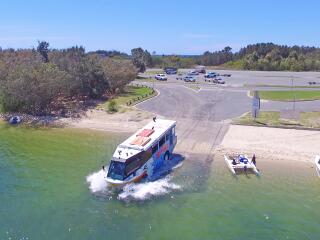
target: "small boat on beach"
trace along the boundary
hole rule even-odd
[[[230,171],[235,175],[240,171],[243,172],[247,173],[248,172],[252,172],[257,175],[261,174],[260,173],[256,167],[253,161],[249,159],[246,155],[224,155],[224,158],[227,165]]]
[[[21,123],[22,119],[18,116],[13,116],[9,119],[9,123],[13,125],[15,125]]]
[[[315,160],[316,170],[319,177],[320,177],[320,155],[317,155],[315,158]]]

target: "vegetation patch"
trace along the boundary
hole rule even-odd
[[[292,88],[294,89],[299,88],[311,88],[309,89],[316,88],[314,89],[320,88],[320,85],[304,85],[296,86],[280,85],[276,85],[260,84],[244,84],[244,87],[260,87],[264,88],[262,87],[269,88],[287,88],[285,89]]]
[[[134,80],[144,82],[152,82],[156,80],[152,77],[148,76],[148,77],[143,76],[139,76]]]
[[[114,100],[110,100],[108,103],[108,112],[110,113],[114,113],[118,111],[118,107],[116,102]]]
[[[131,60],[122,59],[102,58],[99,54],[86,53],[84,47],[74,47],[66,49],[49,49],[49,43],[40,41],[37,50],[31,49],[4,49],[0,51],[0,95],[2,110],[8,112],[25,113],[40,116],[72,116],[76,115],[79,111],[84,110],[95,102],[101,101],[105,95],[111,95],[122,90],[122,88],[135,79],[137,75],[137,68]]]
[[[261,99],[265,100],[278,101],[306,101],[319,100],[320,98],[320,91],[311,91],[305,90],[307,91],[298,90],[295,90],[291,91],[259,91],[259,95]],[[250,92],[251,97],[253,94],[253,92]]]
[[[262,111],[264,112],[260,112],[259,117],[255,119],[254,120],[251,114],[252,113],[247,113],[240,117],[235,119],[233,119],[233,123],[235,124],[255,126],[259,126],[280,127],[288,127],[305,128],[309,128],[320,129],[320,112],[301,112],[300,115],[300,119],[294,121],[280,118],[280,112],[272,111]]]
[[[122,112],[126,110],[127,108],[147,99],[155,96],[157,93],[154,89],[144,86],[139,85],[135,86],[129,85],[131,86],[126,86],[122,91],[113,97],[111,97],[108,101],[104,103],[99,105],[98,108],[101,108],[109,112],[115,112],[119,111]],[[111,107],[110,105],[111,102]]]
[[[237,60],[235,61],[231,61],[221,65],[221,67],[225,68],[226,69],[231,69],[240,70],[244,68],[244,61],[242,60]]]
[[[151,75],[164,74],[164,71],[160,70],[150,70],[143,73],[146,75]]]

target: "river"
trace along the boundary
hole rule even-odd
[[[0,239],[48,239],[116,239],[267,239],[320,239],[320,213],[319,209],[320,199],[320,182],[310,164],[301,163],[289,164],[282,162],[257,162],[262,172],[262,177],[246,176],[232,177],[221,158],[215,157],[211,159],[197,155],[185,155],[185,160],[168,175],[154,182],[135,184],[119,192],[107,190],[99,172],[101,166],[107,164],[117,144],[125,138],[127,134],[114,134],[87,130],[65,129],[36,129],[10,126],[0,123]]]

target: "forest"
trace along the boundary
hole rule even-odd
[[[64,115],[73,110],[80,103],[84,103],[93,99],[100,99],[108,95],[114,94],[121,90],[124,86],[136,78],[137,74],[137,69],[130,59],[123,59],[106,57],[102,57],[98,54],[86,53],[83,47],[74,47],[66,49],[49,49],[49,43],[45,42],[39,42],[37,48],[31,49],[0,49],[0,111],[5,112],[21,112],[36,115],[48,115],[53,114]]]
[[[233,52],[231,47],[228,46],[218,51],[207,51],[200,55],[185,56],[173,55],[152,55],[151,60],[150,59],[146,67],[151,67],[162,68],[166,67],[191,68],[196,65],[213,66],[219,66],[223,68],[246,70],[280,71],[320,71],[320,48],[304,46],[293,46],[279,45],[271,43],[259,43],[253,44],[240,49],[239,51]]]

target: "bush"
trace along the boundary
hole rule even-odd
[[[48,55],[40,55],[38,52],[31,49],[5,50],[0,51],[0,111],[28,113],[36,115],[44,115],[58,112],[65,109],[65,101],[73,101],[84,102],[83,99],[89,100],[101,98],[106,94],[115,93],[136,78],[138,72],[130,60],[117,60],[102,58],[97,55],[85,53],[84,47],[74,47],[73,48],[58,50],[57,49],[49,50],[44,49]]]
[[[113,113],[118,111],[118,107],[115,101],[111,100],[108,104],[108,112]]]

